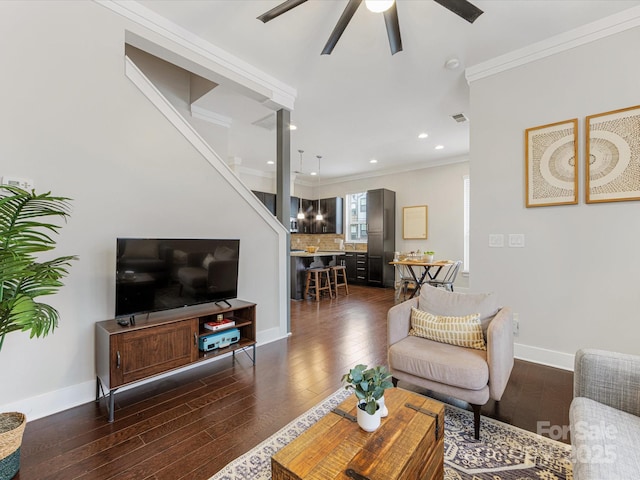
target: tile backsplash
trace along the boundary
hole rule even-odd
[[[293,250],[301,250],[308,246],[319,246],[321,251],[330,251],[339,250],[340,244],[339,240],[344,240],[345,236],[336,234],[291,234],[291,241],[290,248]],[[349,243],[345,242],[345,250],[367,251],[367,243]]]

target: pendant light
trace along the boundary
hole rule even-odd
[[[299,209],[297,215],[297,219],[302,220],[306,219],[305,218],[305,214],[302,209],[302,199],[303,198],[299,197]],[[298,172],[302,173],[302,155],[304,151],[300,149],[298,151],[300,155],[300,171]]]
[[[317,173],[318,179],[318,207],[316,216],[316,220],[318,221],[322,221],[323,217],[322,213],[320,209],[320,194],[319,190],[320,176],[320,161],[322,157],[319,155],[317,155],[318,163],[318,175]]]
[[[365,4],[367,8],[372,12],[377,13],[381,13],[389,9],[393,4],[395,0],[365,0]]]

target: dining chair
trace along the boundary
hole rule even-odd
[[[443,287],[451,292],[455,291],[453,285],[457,276],[457,275],[462,263],[463,262],[459,260],[449,265],[442,278],[437,277],[434,279],[428,281],[428,284],[435,287]]]

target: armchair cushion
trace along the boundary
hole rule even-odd
[[[411,328],[408,335],[421,337],[440,342],[462,347],[486,350],[486,346],[478,313],[464,316],[444,316],[436,315],[412,307],[411,316]]]
[[[439,383],[473,391],[486,389],[489,378],[489,370],[485,351],[459,347],[418,337],[408,336],[388,349],[389,361],[395,371],[405,372],[413,376]]]
[[[464,293],[452,292],[426,284],[421,287],[418,304],[418,309],[430,312],[437,315],[456,316],[463,316],[472,313],[479,313],[482,329],[486,336],[489,324],[498,311],[499,307],[496,296],[491,293]]]

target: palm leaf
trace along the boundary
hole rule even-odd
[[[60,226],[52,222],[38,220],[44,217],[56,217],[65,220],[70,214],[69,198],[52,196],[50,192],[42,194],[30,193],[16,187],[0,186],[0,351],[7,333],[14,331],[30,331],[30,337],[46,336],[58,326],[59,314],[56,309],[46,304],[34,301],[36,297],[55,294],[63,284],[61,280],[67,275],[72,261],[78,258],[74,256],[65,256],[38,263],[36,254],[54,249],[56,244],[53,235],[58,234]]]

